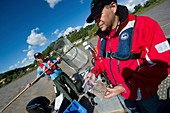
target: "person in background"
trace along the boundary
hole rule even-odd
[[[158,89],[158,85],[167,77],[170,72],[170,46],[162,30],[157,22],[149,17],[145,16],[137,16],[133,14],[128,14],[128,10],[126,6],[124,6],[117,4],[117,0],[92,0],[91,5],[91,13],[87,19],[87,23],[95,22],[99,28],[95,35],[99,35],[97,47],[98,47],[98,52],[96,64],[86,78],[87,84],[92,84],[95,80],[98,75],[105,71],[106,71],[108,77],[111,82],[112,86],[108,87],[104,98],[111,98],[117,96],[121,97],[121,99],[125,105],[128,112],[138,113],[142,112],[153,113],[158,113],[160,104],[159,98],[157,94]]]
[[[72,100],[76,99],[76,100],[78,99],[80,94],[77,89],[74,83],[73,82],[66,73],[65,74],[62,70],[57,64],[61,63],[61,59],[60,57],[54,58],[46,58],[40,53],[38,52],[34,54],[34,56],[35,60],[39,62],[39,65],[37,69],[37,77],[38,77],[43,73],[45,72],[45,74],[41,76],[44,77],[46,75],[53,81],[56,86],[57,90],[57,92],[59,92],[63,93],[64,97],[66,97],[71,103],[72,101]],[[28,87],[29,87],[33,84],[29,83]],[[69,87],[70,91],[69,91],[67,87]],[[53,65],[54,62],[55,62],[57,63]],[[40,80],[39,78],[36,82],[39,80]],[[47,70],[46,72],[44,71]],[[59,93],[58,94],[59,96]]]

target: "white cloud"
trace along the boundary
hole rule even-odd
[[[81,26],[74,27],[76,28],[74,29],[79,31],[82,26]]]
[[[21,62],[21,64],[24,64],[27,60],[27,58],[24,58]]]
[[[29,50],[24,49],[26,50],[22,50],[23,52],[27,52]]]
[[[56,4],[57,4],[63,0],[45,0],[48,4],[49,2],[49,6],[52,8],[54,8]]]
[[[15,66],[10,66],[9,69],[13,69],[14,67]]]
[[[18,67],[20,65],[20,61],[17,62],[17,63],[12,66],[14,67]]]
[[[37,31],[40,29],[38,28],[31,30],[31,34],[27,37],[27,43],[31,45],[37,45],[42,46],[46,44],[47,43],[47,39],[46,38],[43,34],[42,32],[38,34]]]
[[[95,23],[84,23],[83,28],[88,27],[86,26],[90,25]]]
[[[74,28],[70,27],[68,27],[64,32],[64,30],[60,32],[59,32],[57,37],[59,38],[59,37],[68,35],[69,33],[76,30],[79,31],[82,26],[78,26]]]
[[[32,59],[24,58],[21,62],[19,66],[21,67],[25,66],[29,66],[28,65],[33,63],[34,59]]]
[[[59,38],[59,37],[63,36],[64,31],[63,31],[59,33],[57,37]]]
[[[28,49],[22,50],[24,52],[28,52],[30,50],[36,48],[34,46],[28,45]]]
[[[20,61],[17,62],[17,63],[9,67],[9,69],[14,69],[20,66]]]
[[[57,29],[51,34],[53,34],[57,35],[59,33],[59,29]]]
[[[134,7],[139,4],[141,4],[143,7],[144,3],[147,3],[145,2],[149,0],[130,0],[125,2],[124,1],[121,3],[120,4],[126,5],[129,10],[133,12],[134,11]]]
[[[33,46],[29,45],[28,48],[28,50],[30,50],[34,48]]]
[[[13,70],[12,69],[18,68],[29,65],[29,64],[33,63],[34,59],[30,59],[24,58],[21,62],[19,61],[15,64],[9,67],[9,70]]]
[[[27,52],[27,58],[23,58],[23,60],[21,62],[19,61],[15,64],[14,65],[9,67],[9,69],[13,69],[18,68],[29,65],[29,64],[33,63],[34,59],[34,49],[36,49],[36,46],[42,46],[46,44],[48,40],[46,38],[43,34],[41,31],[41,33],[37,33],[39,29],[40,28],[36,28],[32,30],[31,29],[31,33],[27,38],[27,43],[29,44],[27,49],[23,50],[23,52]]]
[[[27,55],[28,59],[34,59],[34,53],[35,53],[33,49],[29,51],[28,51]]]
[[[68,27],[64,33],[64,36],[68,35],[69,33],[76,30],[79,31],[81,27],[82,26],[78,26],[74,28],[70,27]]]

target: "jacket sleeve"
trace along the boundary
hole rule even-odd
[[[143,30],[145,47],[146,51],[145,58],[147,62],[153,66],[161,65],[168,64],[170,67],[170,46],[162,30],[157,22],[150,18],[146,19],[145,25]],[[168,67],[168,73],[170,73],[170,69]],[[162,66],[165,67],[167,66]]]
[[[43,71],[39,66],[37,69],[37,78],[41,76],[40,75],[44,72]],[[41,78],[45,76],[45,75],[44,73],[41,77]]]
[[[98,50],[97,56],[96,59],[96,64],[91,71],[91,73],[93,73],[97,76],[103,72],[104,72],[105,68],[103,64],[103,60],[105,60],[101,57],[99,57],[100,55],[100,38],[98,38],[97,50]]]
[[[56,62],[56,63],[56,64],[60,64],[61,62],[62,61],[57,62],[56,61],[56,58],[50,58],[50,61],[51,59],[53,63]]]
[[[103,60],[102,58],[100,59],[101,58],[97,59],[96,64],[91,71],[91,73],[93,73],[97,76],[102,73],[104,72],[104,65],[102,64]]]
[[[139,87],[144,89],[145,86],[151,89],[152,92],[156,92],[159,84],[161,83],[161,81],[165,79],[168,75],[169,72],[170,74],[170,47],[162,30],[158,23],[152,19],[148,17],[139,17],[137,20],[137,27],[135,33],[138,37],[137,42],[138,40],[138,45],[142,51],[142,55],[140,60],[140,68],[136,71],[133,70],[129,68],[124,68],[122,72],[122,76],[123,76],[125,80],[122,84],[125,88],[128,91],[124,93],[121,95],[126,95],[124,94],[129,93],[131,98],[136,99],[134,98],[138,96],[132,94],[137,94],[137,92],[136,92],[138,88]],[[143,93],[146,93],[148,91],[143,91]],[[128,92],[130,91],[131,93]]]

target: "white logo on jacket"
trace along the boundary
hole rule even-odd
[[[125,40],[128,39],[129,35],[127,32],[124,32],[121,37],[121,40]]]

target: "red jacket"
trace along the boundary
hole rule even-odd
[[[136,24],[135,24],[132,42],[131,52],[134,53],[141,53],[140,58],[138,59],[119,60],[115,58],[111,58],[99,57],[94,68],[90,71],[93,73],[97,76],[101,73],[105,71],[106,71],[107,75],[109,79],[113,85],[122,84],[126,91],[125,93],[121,93],[123,94],[121,95],[127,99],[134,100],[137,98],[137,89],[140,88],[142,99],[148,98],[150,96],[156,93],[158,89],[158,85],[160,84],[162,80],[166,78],[170,72],[170,47],[162,30],[157,22],[150,18],[145,16],[138,16],[136,20]],[[116,52],[118,47],[119,41],[119,36],[114,36],[116,29],[114,29],[108,34],[110,35],[105,35],[106,40],[107,38],[105,51],[112,52]],[[125,25],[126,27],[127,22],[134,20],[134,15],[130,14],[128,14],[128,18],[123,21],[120,28],[119,34]],[[101,38],[99,36],[97,48],[100,50],[100,41]],[[98,56],[100,55],[100,51],[99,52],[98,50]]]

